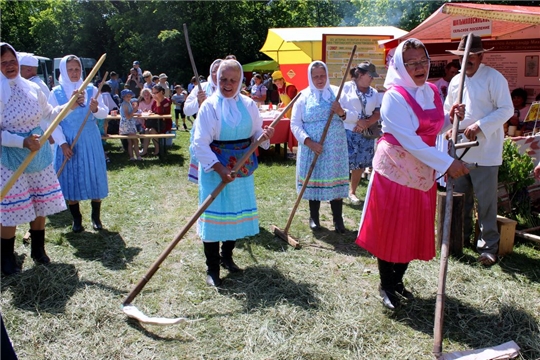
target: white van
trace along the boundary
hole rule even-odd
[[[39,56],[34,55],[38,60],[38,67],[37,74],[41,79],[44,83],[48,85],[48,79],[49,75],[52,75],[52,61],[50,58]]]
[[[80,59],[82,63],[82,76],[83,80],[85,79],[87,74],[92,70],[95,65],[97,61],[95,59],[91,58],[80,58]],[[55,85],[58,85],[58,78],[60,74],[59,68],[59,64],[61,60],[61,58],[54,58],[54,79]],[[96,76],[100,79],[101,79],[101,75],[99,70]],[[93,78],[92,81],[93,83]]]

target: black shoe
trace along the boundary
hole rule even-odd
[[[395,292],[387,291],[383,289],[379,285],[379,293],[381,297],[382,302],[385,307],[391,310],[395,310],[399,305],[399,300]]]
[[[219,270],[218,272],[212,271],[207,271],[207,276],[206,281],[207,285],[215,287],[218,287],[222,285],[222,281],[219,276]]]
[[[12,275],[21,272],[21,268],[18,264],[15,256],[14,253],[10,253],[12,254],[5,254],[7,255],[2,254],[1,261],[1,272],[6,276]]]
[[[408,300],[412,300],[415,298],[413,293],[409,291],[405,288],[403,283],[399,283],[395,285],[395,292],[403,297]]]
[[[189,131],[186,124],[184,123],[183,122],[183,127],[185,131]]]
[[[80,220],[76,221],[74,221],[72,225],[72,231],[75,233],[79,233],[84,231],[84,227],[82,225],[82,221]]]
[[[93,201],[91,202],[92,210],[91,217],[93,229],[96,230],[102,230],[103,228],[100,218],[101,202],[99,201]]]
[[[102,224],[100,220],[101,219],[92,219],[92,225],[94,230],[102,230],[103,228]]]
[[[0,254],[1,272],[7,276],[21,272],[21,268],[17,262],[15,255],[14,250],[15,237],[7,239],[1,239],[0,241],[1,249]]]
[[[50,263],[50,259],[45,251],[45,230],[30,230],[31,238],[31,257],[35,263],[40,264],[46,265]]]
[[[341,219],[334,221],[334,223],[335,231],[340,234],[345,234],[347,230],[346,229],[343,222],[343,219]]]
[[[310,216],[309,221],[309,225],[310,229],[316,231],[316,230],[320,230],[321,228],[320,224],[318,220],[316,221],[312,218]]]
[[[232,258],[221,258],[220,263],[221,261],[221,266],[229,271],[229,272],[234,273],[242,272],[243,270],[235,264]]]

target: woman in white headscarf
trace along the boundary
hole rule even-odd
[[[53,107],[47,103],[45,96],[38,86],[20,76],[16,51],[8,43],[0,43],[1,55],[1,70],[0,79],[1,85],[0,102],[1,158],[0,173],[2,189],[32,150],[37,152],[36,156],[14,184],[2,201],[0,210],[1,254],[1,270],[7,276],[21,271],[21,267],[17,263],[14,253],[15,234],[17,225],[30,222],[31,246],[31,256],[37,264],[48,264],[50,260],[45,251],[44,245],[45,237],[45,217],[59,212],[65,209],[65,203],[60,186],[53,168],[51,147],[47,144],[40,147],[39,138],[44,131],[40,124],[53,120],[64,107]],[[78,101],[82,103],[83,98],[79,97]],[[79,107],[76,102],[72,108]]]
[[[193,151],[199,163],[199,203],[201,204],[222,181],[228,184],[198,220],[198,233],[203,241],[207,267],[207,284],[211,286],[220,286],[220,264],[232,273],[242,270],[233,262],[232,255],[236,240],[259,233],[259,225],[255,194],[254,180],[252,174],[257,167],[257,158],[254,153],[234,178],[230,175],[231,169],[249,148],[251,143],[264,134],[267,141],[272,137],[275,129],[268,127],[262,128],[262,119],[255,103],[248,97],[240,94],[243,73],[241,65],[235,60],[226,60],[221,63],[217,74],[218,86],[215,93],[202,104],[193,129]],[[269,141],[263,143],[264,148],[269,148]],[[221,257],[219,251],[219,241],[222,242]]]
[[[339,104],[347,99],[344,95],[339,102],[335,100],[339,88],[330,84],[326,64],[320,61],[315,61],[308,66],[308,75],[309,87],[301,91],[301,95],[292,108],[291,129],[299,144],[297,156],[296,182],[297,192],[300,192],[315,154],[319,156],[310,179],[303,195],[303,199],[309,200],[310,216],[309,225],[312,230],[320,230],[319,211],[321,201],[330,201],[335,231],[342,234],[346,232],[342,216],[343,198],[348,197],[349,172],[348,163],[347,140],[343,122],[346,117],[346,112]],[[332,110],[333,115],[324,144],[319,144],[324,129]]]
[[[103,152],[100,132],[95,118],[102,119],[108,115],[108,109],[104,104],[101,96],[95,99],[98,90],[94,85],[89,85],[84,95],[84,102],[78,107],[60,123],[62,134],[60,138],[55,137],[55,141],[58,145],[54,162],[56,171],[58,171],[66,158],[68,159],[59,179],[64,197],[68,202],[69,208],[73,218],[72,230],[77,233],[85,230],[82,224],[82,216],[80,212],[79,201],[91,199],[92,212],[91,217],[93,230],[102,230],[102,225],[100,217],[101,200],[108,195],[108,187],[106,161]],[[69,99],[72,93],[82,85],[82,66],[79,58],[73,55],[67,55],[61,59],[59,67],[60,72],[59,85],[53,88],[50,94],[49,102],[52,106],[65,104]],[[89,108],[91,112],[72,151],[70,147],[83,123],[87,113]]]
[[[469,172],[462,162],[436,150],[435,143],[437,134],[450,125],[449,119],[444,116],[443,105],[436,86],[427,82],[430,60],[424,45],[418,39],[408,39],[399,45],[391,62],[384,85],[387,89],[382,101],[381,114],[384,135],[379,139],[373,162],[374,174],[370,181],[356,243],[377,257],[381,282],[379,290],[384,306],[393,310],[399,303],[399,296],[411,299],[413,294],[404,288],[403,277],[410,261],[416,259],[428,261],[435,256],[434,229],[436,194],[435,170],[455,178]],[[463,107],[454,105],[450,114],[452,118],[456,109],[460,118],[464,114]]]

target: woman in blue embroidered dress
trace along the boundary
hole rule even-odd
[[[269,140],[275,131],[269,126],[262,130],[262,121],[257,106],[250,98],[240,94],[242,75],[242,66],[235,60],[226,60],[221,63],[217,74],[218,86],[215,93],[202,103],[193,132],[193,151],[199,162],[199,203],[200,205],[222,181],[228,184],[198,220],[198,233],[203,241],[207,267],[207,284],[211,286],[220,286],[220,264],[231,272],[242,271],[233,261],[232,254],[236,240],[259,233],[258,213],[256,204],[253,172],[257,166],[257,159],[254,153],[246,164],[235,177],[231,176],[231,169],[249,148],[252,141],[262,135]],[[269,141],[263,143],[264,148],[269,148]],[[222,242],[221,257],[219,251],[219,241]]]
[[[349,167],[351,174],[349,193],[349,200],[353,205],[357,205],[361,202],[355,194],[365,168],[371,167],[374,154],[374,150],[375,140],[364,137],[362,132],[379,121],[381,101],[377,90],[370,86],[374,77],[378,77],[375,66],[368,61],[360,63],[356,68],[350,70],[352,80],[344,85],[343,92],[348,95],[349,101],[345,106],[347,107],[347,116],[344,122],[347,136],[349,163]]]
[[[343,234],[346,230],[343,222],[342,213],[343,198],[347,197],[348,193],[349,171],[348,165],[347,142],[343,121],[347,115],[340,102],[347,102],[346,96],[342,96],[339,102],[335,99],[339,88],[330,84],[326,64],[320,61],[310,63],[308,70],[309,87],[301,91],[302,95],[296,102],[292,109],[291,129],[299,144],[297,158],[296,181],[297,190],[299,194],[315,153],[319,156],[308,184],[302,198],[309,200],[310,216],[309,225],[312,230],[320,230],[319,213],[320,201],[330,201],[334,224],[336,232]],[[318,144],[331,111],[334,113],[324,144]]]
[[[104,158],[100,132],[96,122],[96,118],[106,118],[108,111],[101,98],[93,99],[99,90],[90,84],[85,93],[85,102],[68,116],[60,124],[62,134],[54,139],[58,146],[54,162],[56,171],[59,170],[66,157],[68,160],[59,178],[63,194],[68,203],[73,219],[72,229],[75,233],[84,231],[79,205],[79,201],[91,199],[92,212],[91,216],[93,228],[97,230],[103,229],[100,217],[101,200],[108,195],[108,188],[106,162]],[[70,54],[61,59],[59,67],[60,71],[59,84],[50,92],[49,103],[53,106],[66,103],[73,92],[82,85],[81,70],[81,63],[78,57]],[[70,145],[74,140],[86,116],[88,109],[92,111],[73,149],[70,149]]]
[[[1,203],[0,213],[1,253],[1,270],[7,276],[21,271],[21,267],[17,264],[14,249],[16,226],[20,224],[30,222],[31,246],[31,256],[37,264],[48,264],[50,260],[45,251],[44,245],[45,237],[45,217],[60,212],[66,208],[61,189],[52,165],[52,152],[48,143],[40,147],[39,138],[44,132],[45,122],[52,121],[64,107],[52,107],[39,87],[20,76],[16,52],[8,43],[0,43],[1,55],[1,82],[0,105],[1,155],[0,175],[2,189],[31,151],[38,151],[34,159],[14,184]],[[83,97],[79,96],[78,101],[82,103]],[[76,102],[72,108],[79,107]]]

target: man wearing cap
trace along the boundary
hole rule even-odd
[[[134,67],[137,71],[139,78],[143,79],[142,78],[143,74],[141,67],[140,69],[140,65],[139,61],[134,61],[133,64],[133,69]]]
[[[170,99],[171,95],[171,92],[169,84],[167,81],[168,78],[166,74],[165,73],[161,73],[159,76],[159,85],[161,85],[165,90],[165,97]]]
[[[465,106],[465,116],[458,127],[463,130],[466,138],[472,141],[476,138],[480,146],[472,147],[468,150],[457,150],[457,156],[463,156],[462,160],[468,163],[477,164],[476,168],[470,170],[469,174],[455,180],[455,192],[465,193],[465,222],[464,232],[466,245],[472,233],[472,212],[475,195],[478,202],[478,219],[480,226],[480,235],[476,248],[480,255],[477,261],[486,266],[492,266],[496,261],[500,236],[497,227],[497,204],[498,170],[502,162],[502,153],[504,137],[503,125],[513,114],[513,105],[509,90],[507,81],[500,72],[482,63],[484,52],[494,49],[483,49],[481,37],[473,35],[469,56],[466,64],[461,63],[461,71],[465,71],[466,75],[464,83],[463,98],[462,102]],[[445,103],[445,113],[448,114],[453,104],[457,103],[460,84],[460,76],[455,76],[450,82]],[[467,38],[467,36],[463,36],[456,51],[447,51],[459,56],[462,62]]]
[[[38,59],[30,53],[23,53],[18,53],[20,69],[20,75],[24,78],[28,80],[37,84],[41,89],[48,99],[50,92],[48,87],[41,79],[37,74],[37,71],[39,63]]]
[[[281,71],[277,70],[272,73],[272,78],[275,85],[277,86],[279,95],[280,95],[281,105],[283,107],[287,106],[296,95],[298,91],[295,85],[289,83],[284,80],[283,76]],[[286,117],[290,118],[292,109],[287,112]]]

